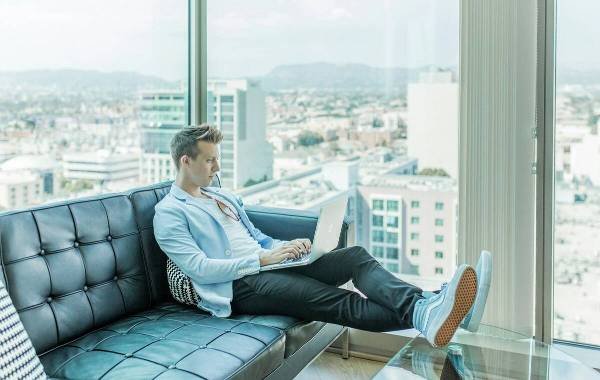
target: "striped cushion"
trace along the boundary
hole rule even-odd
[[[181,271],[171,259],[167,259],[166,268],[169,288],[172,295],[175,300],[186,305],[197,306],[199,298],[193,286],[190,278]]]
[[[0,379],[45,379],[46,377],[42,366],[15,309],[3,283],[0,280]]]

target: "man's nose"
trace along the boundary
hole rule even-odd
[[[213,166],[213,172],[218,172],[220,170],[220,166],[218,162],[219,161],[215,161],[214,165]]]

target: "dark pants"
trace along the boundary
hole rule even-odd
[[[385,269],[362,247],[351,247],[333,251],[310,265],[278,270],[268,271],[244,277],[233,282],[233,292],[232,309],[235,314],[273,314],[286,315],[305,320],[323,321],[369,331],[387,331],[412,328],[412,317],[415,304],[421,297],[422,290],[399,279]],[[365,298],[355,292],[337,287],[350,281],[368,298]]]

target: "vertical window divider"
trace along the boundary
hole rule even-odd
[[[207,10],[207,0],[189,0],[189,50],[188,71],[189,69],[188,84],[189,101],[188,108],[188,120],[190,124],[196,125],[207,122],[207,38],[207,20],[206,16]]]
[[[536,250],[535,263],[535,285],[536,290],[535,299],[535,338],[548,344],[552,343],[553,331],[553,284],[554,240],[554,172],[555,102],[556,38],[556,0],[538,0],[537,40],[536,119],[534,138],[536,138],[536,161],[534,165],[536,177],[536,213],[535,246]]]

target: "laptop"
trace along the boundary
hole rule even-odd
[[[311,251],[297,258],[287,259],[279,263],[267,265],[260,268],[260,271],[274,270],[311,264],[337,247],[348,200],[348,196],[344,195],[324,205],[321,209],[316,228],[314,239],[311,246]]]

